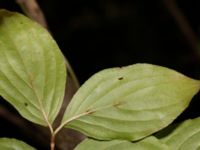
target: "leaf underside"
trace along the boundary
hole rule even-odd
[[[199,91],[200,83],[198,80],[194,80],[183,75],[173,70],[163,67],[147,64],[135,64],[127,67],[107,69],[100,72],[91,77],[78,91],[72,99],[64,115],[62,122],[62,124],[66,124],[65,127],[71,128],[82,132],[87,136],[102,140],[120,139],[133,140],[137,140],[152,134],[165,127],[171,123],[188,105],[194,95]]]
[[[152,136],[138,142],[135,142],[133,143],[129,141],[121,140],[103,141],[99,141],[91,139],[87,139],[80,143],[75,149],[76,150],[111,150],[169,150],[168,146],[167,146],[159,141],[154,137]]]
[[[0,138],[0,149],[3,150],[36,150],[36,149],[32,147],[21,141],[15,139],[5,138]]]
[[[195,118],[197,119],[193,119],[185,121],[184,122],[177,125],[175,129],[170,132],[172,133],[168,133],[168,135],[162,138],[161,137],[161,141],[170,147],[171,149],[176,150],[199,150],[200,148],[200,118]]]
[[[0,95],[15,107],[22,116],[27,119],[35,123],[42,125],[47,126],[47,122],[52,123],[57,115],[60,109],[63,100],[66,76],[66,69],[63,56],[60,51],[57,45],[48,32],[39,25],[26,17],[20,14],[11,12],[4,10],[0,10]]]

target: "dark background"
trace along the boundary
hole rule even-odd
[[[140,62],[151,63],[168,67],[175,69],[185,74],[195,78],[199,78],[199,69],[200,59],[198,55],[199,52],[191,46],[176,21],[163,0],[148,1],[146,0],[77,0],[70,1],[40,0],[38,1],[46,17],[50,30],[61,49],[71,64],[79,79],[81,84],[93,74],[103,69],[111,67],[128,65]],[[200,1],[196,0],[186,1],[188,0],[179,0],[175,1],[181,12],[185,17],[196,37],[198,37],[200,28]],[[1,0],[0,7],[10,10],[21,12],[21,10],[14,0]]]
[[[165,66],[174,69],[187,75],[193,78],[200,79],[200,51],[198,47],[198,39],[200,32],[200,0],[172,0],[177,7],[173,11],[184,16],[186,22],[178,23],[177,19],[168,7],[171,0],[156,0],[152,1],[144,0],[73,0],[69,1],[49,0],[37,0],[46,17],[52,35],[71,64],[81,84],[95,73],[103,69],[118,66],[124,66],[140,62],[150,63]],[[0,122],[0,136],[16,136],[23,138],[18,134],[16,127],[7,121],[2,119]],[[192,118],[200,115],[198,110],[199,102],[199,96],[197,95],[189,108],[179,119]],[[19,6],[12,0],[0,0],[0,8],[9,9],[7,10],[22,12]],[[190,31],[185,35],[181,26],[187,26],[188,23]],[[0,102],[9,107],[8,103]],[[9,129],[4,131],[3,127]]]

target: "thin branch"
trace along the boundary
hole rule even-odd
[[[43,13],[40,8],[36,1],[37,0],[16,0],[16,1],[20,6],[24,12],[28,16],[32,19],[34,20],[43,26],[43,27],[48,28],[46,20]]]
[[[197,50],[197,41],[198,41],[197,37],[191,27],[189,23],[184,15],[181,11],[181,10],[177,5],[175,1],[176,0],[163,0],[164,3],[168,9],[171,14],[174,18],[181,31],[187,40],[189,45],[195,50]]]
[[[77,89],[75,90],[79,89],[80,85],[80,84],[76,76],[74,71],[71,66],[68,60],[65,58],[65,62],[67,67],[67,71],[69,75],[70,75],[74,85],[74,87]]]

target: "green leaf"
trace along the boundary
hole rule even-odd
[[[75,149],[76,150],[111,150],[169,150],[168,146],[167,146],[159,141],[159,140],[152,136],[151,137],[145,138],[145,139],[138,142],[135,142],[133,143],[129,141],[121,140],[103,141],[99,141],[91,139],[87,139],[80,143]]]
[[[78,91],[73,98],[66,111],[62,123],[62,125],[66,124],[66,127],[72,128],[82,132],[88,136],[93,138],[105,140],[118,139],[137,140],[149,135],[167,126],[188,106],[192,98],[199,90],[200,86],[200,82],[187,77],[173,70],[163,67],[147,64],[136,64],[127,67],[108,69],[102,71],[96,74],[87,81]]]
[[[176,128],[170,132],[165,137],[161,138],[161,141],[167,144],[171,149],[176,150],[199,150],[200,148],[200,118],[195,118],[197,119],[188,120],[176,126]]]
[[[0,149],[3,150],[36,150],[36,149],[21,141],[14,139],[4,138],[0,138]]]
[[[0,10],[0,95],[3,97],[16,108],[21,115],[27,119],[35,123],[46,126],[53,122],[59,111],[63,100],[66,76],[66,73],[64,59],[57,45],[48,32],[39,25],[26,17],[20,14],[11,12],[4,10]]]

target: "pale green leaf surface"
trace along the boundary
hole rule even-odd
[[[133,142],[133,143],[129,141],[121,140],[103,141],[99,141],[91,139],[86,139],[78,145],[75,149],[76,150],[169,150],[168,146],[162,143],[157,139],[155,137],[151,136],[151,137],[146,138],[143,140],[137,142]]]
[[[0,138],[0,150],[36,150],[36,149],[21,141],[15,139],[7,138]]]
[[[194,95],[199,91],[200,83],[198,80],[194,80],[183,75],[173,70],[163,67],[147,64],[136,64],[130,66],[119,68],[107,69],[100,72],[91,77],[88,81],[86,81],[74,96],[65,113],[62,125],[67,123],[66,127],[72,128],[78,130],[90,137],[104,140],[117,139],[137,140],[149,135],[165,127],[173,121],[188,105]]]
[[[47,122],[52,123],[57,115],[60,109],[63,100],[66,76],[66,69],[63,56],[60,51],[57,45],[48,32],[39,25],[26,17],[20,14],[11,12],[4,10],[0,10],[0,95],[3,97],[15,107],[22,116],[31,121],[38,124],[47,126]]]
[[[161,141],[167,144],[171,149],[176,150],[199,150],[200,148],[200,118],[198,118],[194,119],[188,120],[182,123],[177,126],[176,127],[171,133],[168,133],[168,135],[162,138],[161,137]]]

